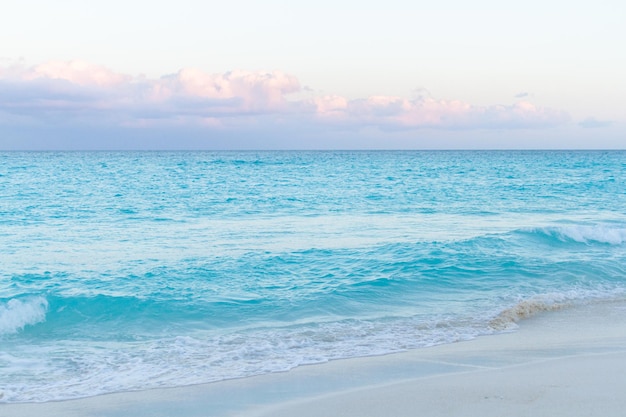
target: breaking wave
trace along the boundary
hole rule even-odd
[[[562,242],[573,242],[589,244],[590,243],[597,243],[613,245],[621,245],[626,243],[626,228],[622,227],[616,227],[608,225],[567,225],[565,226],[552,226],[540,228],[524,230],[525,232],[537,234],[557,239]]]
[[[48,303],[46,299],[42,297],[34,297],[25,299],[11,299],[5,303],[0,303],[0,336],[3,335],[17,333],[29,325],[33,325],[45,321],[46,314],[48,307]]]

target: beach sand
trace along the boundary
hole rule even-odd
[[[390,355],[334,361],[326,364],[303,366],[288,372],[187,387],[105,395],[76,400],[33,404],[0,404],[0,416],[22,417],[47,416],[71,417],[168,416],[316,417],[425,416],[624,416],[626,409],[626,301],[598,303],[539,314],[523,321],[517,331]]]

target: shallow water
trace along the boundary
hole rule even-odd
[[[518,316],[557,305],[583,303],[626,296],[626,152],[606,152],[252,152],[0,153],[0,382],[3,402],[42,401],[81,397],[110,392],[199,383],[290,369],[298,365],[340,358],[387,353],[462,340],[514,327]]]

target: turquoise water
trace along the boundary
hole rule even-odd
[[[349,357],[382,354],[461,340],[515,328],[515,320],[533,310],[626,297],[626,152],[252,152],[0,153],[0,402],[49,401],[122,391],[193,384],[288,370],[296,366]]]

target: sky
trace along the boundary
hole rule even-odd
[[[488,0],[372,1],[318,0],[314,2],[233,0],[226,2],[192,0],[119,0],[95,1],[4,0],[0,17],[0,149],[431,149],[626,148],[626,52],[626,4],[623,0],[571,1],[530,0],[510,2]]]

